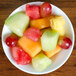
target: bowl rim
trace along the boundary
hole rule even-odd
[[[55,68],[50,71],[40,73],[42,72],[39,73],[31,72],[30,72],[26,70],[26,71],[21,68],[13,63],[11,59],[9,59],[4,50],[3,43],[3,32],[4,24],[2,30],[1,39],[3,50],[5,54],[8,59],[14,66],[20,70],[29,74],[40,75],[50,73],[60,68],[69,58],[73,50],[74,45],[75,41],[75,37],[74,30],[73,26],[69,18],[64,11],[62,11],[59,7],[54,5],[50,3],[52,5],[59,9],[65,14],[68,21],[71,27],[73,36],[73,41],[71,49],[71,51],[65,60],[59,65]],[[14,10],[13,11],[12,13],[11,11],[11,14],[9,16],[15,11],[15,10],[24,5],[32,3],[32,4],[35,3],[45,3],[41,1],[36,1],[34,2],[29,2],[22,5],[18,7]]]

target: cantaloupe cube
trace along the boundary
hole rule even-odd
[[[39,41],[37,42],[35,42],[23,36],[23,37],[20,38],[18,42],[18,45],[22,47],[24,51],[25,51],[32,57],[36,56],[41,50],[41,45]]]
[[[39,29],[44,29],[42,28],[50,27],[50,19],[54,17],[55,16],[49,16],[44,18],[33,20],[30,21],[30,26],[35,27]]]
[[[55,49],[51,51],[45,51],[44,53],[49,57],[51,57],[56,54],[60,51],[61,51],[61,49],[58,44]]]

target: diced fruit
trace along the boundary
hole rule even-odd
[[[26,14],[27,15],[31,18],[29,19],[36,19],[40,18],[40,6],[35,5],[31,5],[27,4],[26,7],[26,12],[25,10]]]
[[[60,46],[57,45],[55,49],[51,51],[46,51],[44,52],[48,57],[52,57],[53,56],[59,52],[61,51],[61,50]]]
[[[19,12],[9,17],[5,20],[5,24],[9,27],[12,32],[21,37],[22,35],[23,37],[23,33],[24,31],[27,27],[29,23],[29,17],[24,14],[26,13],[22,12]]]
[[[38,41],[41,36],[40,30],[34,27],[32,27],[28,28],[24,33],[24,36],[34,41]]]
[[[64,29],[65,22],[64,18],[61,16],[56,16],[50,19],[50,25],[52,29],[58,32],[60,32],[58,33],[62,36],[64,36],[65,32],[65,27]]]
[[[21,46],[25,52],[26,52],[32,57],[36,56],[41,50],[41,45],[39,41],[37,42],[32,41],[32,40],[25,37],[21,37],[23,38],[20,38],[18,42],[19,46]]]
[[[55,49],[56,47],[59,35],[60,34],[54,31],[48,30],[46,31],[42,34],[41,40],[42,50],[45,51],[51,51]]]
[[[42,28],[50,27],[50,19],[54,17],[55,16],[49,16],[47,17],[35,20],[31,20],[30,22],[30,26],[35,27],[39,29],[44,29]]]
[[[11,54],[14,59],[15,60],[17,64],[25,65],[31,63],[32,60],[30,56],[23,50],[19,47],[15,46],[17,47],[12,47],[11,50]]]
[[[62,37],[59,39],[59,43],[58,41],[59,46],[63,49],[67,49],[72,45],[72,41],[67,37]]]
[[[51,14],[52,8],[52,6],[48,3],[46,2],[42,4],[40,8],[40,11],[41,17],[45,17]]]
[[[43,34],[45,31],[50,30],[52,29],[49,27],[41,30],[41,34]]]
[[[11,35],[7,37],[5,41],[7,45],[7,46],[12,47],[16,46],[17,44],[18,38],[15,34],[11,34]]]
[[[39,72],[43,71],[47,68],[52,64],[52,60],[50,59],[42,53],[40,53],[40,54],[33,58],[32,60],[32,64],[35,70]]]

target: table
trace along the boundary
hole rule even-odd
[[[76,36],[76,0],[0,0],[0,76],[35,76],[37,75],[33,75],[25,73],[21,71],[11,64],[11,63],[7,58],[4,53],[1,42],[1,34],[3,26],[5,20],[13,10],[14,10],[21,5],[27,3],[27,2],[38,1],[42,1],[49,2],[57,6],[63,10],[68,16],[70,19],[72,23],[74,28],[75,34]],[[41,76],[76,76],[76,42],[72,53],[69,59],[68,60],[62,67],[55,71],[51,73],[43,75]]]

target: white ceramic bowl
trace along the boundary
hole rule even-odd
[[[50,68],[48,68],[42,72],[38,72],[33,69],[32,65],[17,65],[15,61],[13,59],[11,55],[8,47],[6,46],[5,41],[5,40],[9,33],[10,35],[11,32],[6,25],[4,25],[2,33],[2,43],[4,51],[7,57],[13,65],[17,67],[19,69],[25,72],[32,74],[44,74],[49,73],[54,71],[63,65],[67,60],[71,54],[73,49],[74,43],[74,30],[71,22],[67,16],[62,10],[55,6],[51,4],[52,6],[52,13],[57,15],[61,15],[65,18],[66,24],[65,26],[66,28],[65,27],[66,35],[67,36],[70,38],[71,38],[72,42],[72,46],[67,50],[63,50],[55,56],[52,58],[53,62],[54,63],[50,66],[48,67]],[[11,15],[19,11],[25,11],[25,8],[26,4],[23,5],[19,7],[11,13]],[[32,5],[33,4],[40,5],[44,2],[30,2],[32,3],[28,3]]]

